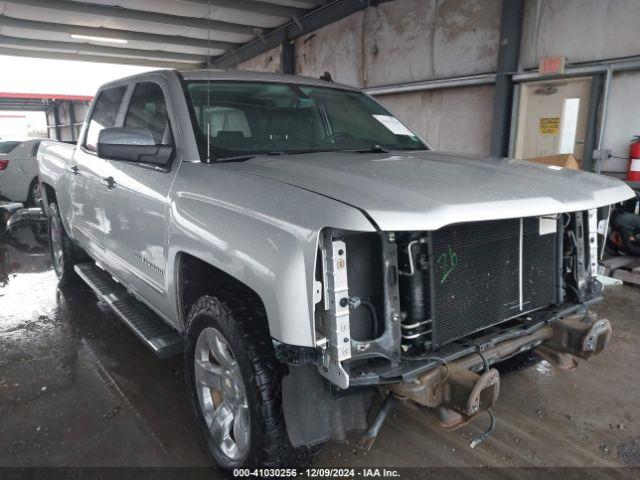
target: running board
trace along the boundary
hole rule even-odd
[[[74,270],[95,292],[98,297],[105,301],[133,332],[160,358],[167,358],[181,354],[183,350],[183,341],[178,332],[170,327],[156,314],[148,307],[128,293],[124,287],[113,279],[108,273],[98,267],[92,262],[75,265]]]

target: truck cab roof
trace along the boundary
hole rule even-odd
[[[228,70],[204,69],[182,70],[160,69],[162,70],[154,70],[115,80],[106,84],[101,87],[101,90],[113,84],[121,84],[135,79],[139,79],[154,75],[168,76],[176,74],[180,75],[184,79],[190,81],[197,80],[226,81],[240,81],[267,82],[284,83],[322,87],[326,87],[354,91],[358,91],[358,89],[352,86],[304,76],[239,70]]]

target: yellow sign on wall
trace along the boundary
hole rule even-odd
[[[540,118],[539,125],[539,133],[543,135],[558,135],[559,129],[560,117],[547,117],[545,118]]]

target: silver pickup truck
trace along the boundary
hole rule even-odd
[[[509,159],[470,157],[436,152],[373,99],[351,87],[309,78],[244,72],[156,71],[103,85],[93,101],[77,146],[45,141],[39,151],[39,179],[50,226],[50,240],[56,273],[62,283],[82,278],[159,357],[184,355],[186,378],[195,418],[211,458],[221,468],[298,465],[309,462],[313,446],[355,430],[364,431],[362,447],[369,448],[394,398],[410,399],[438,414],[443,425],[452,429],[482,414],[490,415],[498,396],[500,377],[495,365],[534,351],[563,370],[603,350],[612,332],[609,322],[590,313],[588,306],[602,298],[598,279],[598,212],[606,218],[608,206],[634,195],[623,182],[588,173]],[[369,409],[378,412],[368,424]]]

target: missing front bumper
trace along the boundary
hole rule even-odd
[[[519,353],[534,348],[546,359],[563,370],[576,365],[574,357],[586,359],[601,352],[606,346],[611,336],[611,327],[608,319],[598,319],[595,314],[574,314],[546,325],[528,334],[507,340],[449,362],[434,357],[442,365],[417,376],[414,380],[390,384],[386,387],[395,395],[406,398],[426,407],[438,409],[443,426],[447,428],[456,428],[491,408],[497,400],[500,387],[500,378],[497,370],[487,367]]]

